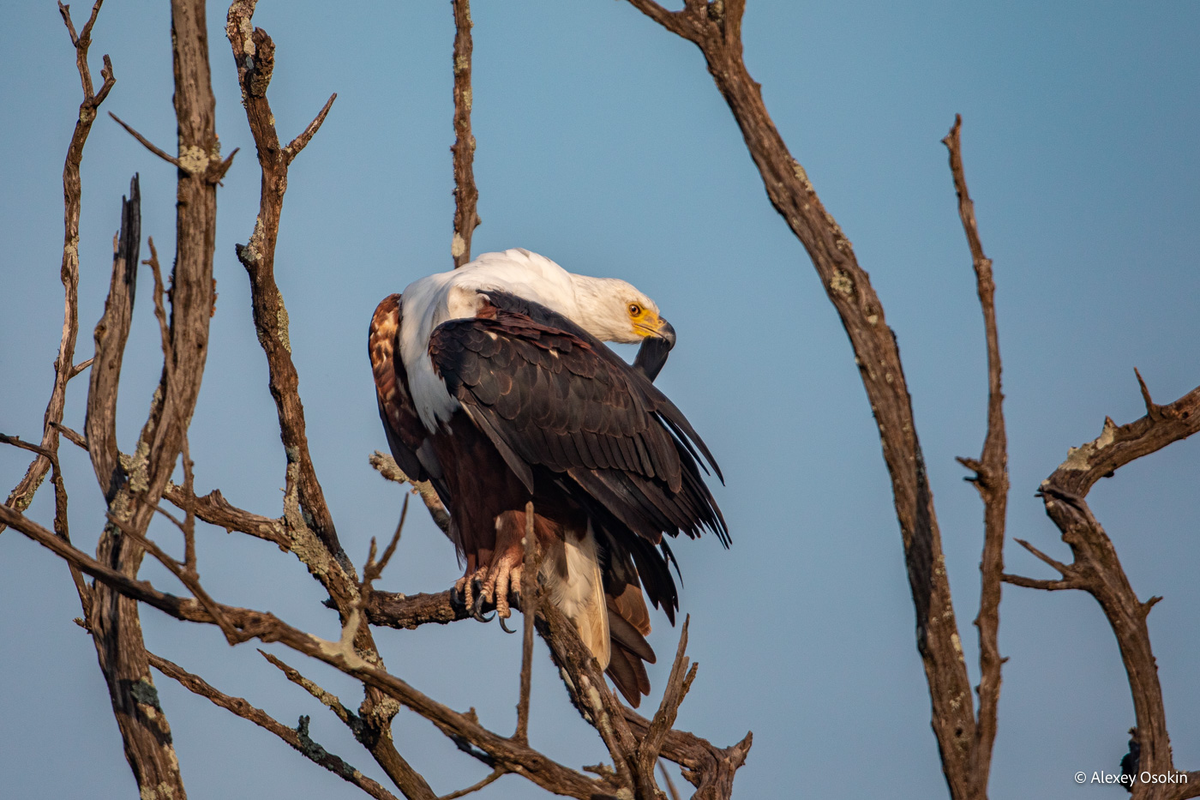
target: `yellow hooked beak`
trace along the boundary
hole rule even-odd
[[[654,312],[647,310],[634,323],[633,327],[636,334],[644,338],[653,336],[665,340],[673,347],[676,340],[676,335],[673,326]]]

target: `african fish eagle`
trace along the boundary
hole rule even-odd
[[[673,621],[679,598],[667,564],[675,560],[662,534],[697,537],[706,527],[728,546],[727,525],[702,476],[703,460],[721,477],[711,453],[681,412],[652,383],[676,337],[653,301],[625,281],[571,274],[549,259],[522,249],[482,255],[459,269],[422,278],[378,304],[370,326],[369,348],[381,416],[394,459],[410,478],[430,481],[450,512],[450,536],[467,571],[455,585],[469,608],[493,602],[501,619],[509,617],[508,589],[520,590],[526,501],[533,501],[535,534],[544,555],[539,576],[550,600],[573,622],[582,640],[628,701],[636,707],[650,688],[644,663],[656,660],[645,638],[651,627],[642,592]],[[601,342],[643,343],[632,367]]]

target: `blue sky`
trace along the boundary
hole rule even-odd
[[[655,299],[680,339],[659,382],[696,425],[721,463],[728,485],[716,490],[734,539],[728,552],[713,538],[678,545],[698,677],[678,724],[725,745],[753,729],[756,743],[737,781],[739,796],[944,797],[893,504],[875,430],[846,338],[802,249],[775,213],[698,51],[623,3],[475,2],[474,122],[480,217],[474,251],[529,247],[579,273],[627,278]],[[961,112],[966,168],[986,252],[994,259],[1010,447],[1009,533],[1068,557],[1033,491],[1073,447],[1098,435],[1106,414],[1123,424],[1144,413],[1132,370],[1137,365],[1160,403],[1196,387],[1200,233],[1200,7],[1193,3],[750,3],[744,26],[746,61],[781,132],[870,273],[899,341],[938,509],[961,634],[973,661],[982,508],[953,456],[979,454],[987,393],[982,324],[941,137]],[[448,3],[348,4],[262,2],[255,19],[278,45],[271,99],[283,139],[299,133],[333,91],[339,96],[323,130],[292,167],[277,256],[314,458],[347,551],[361,564],[370,538],[392,532],[402,493],[368,468],[366,455],[384,447],[364,348],[368,317],[379,298],[451,263],[451,15]],[[38,437],[61,325],[62,164],[80,96],[71,45],[52,1],[0,5],[1,106],[0,282],[0,431]],[[135,793],[90,641],[70,620],[80,612],[64,565],[17,533],[0,534],[0,786],[13,798],[130,796]],[[1115,770],[1134,719],[1117,647],[1097,606],[1087,595],[1005,588],[999,639],[1005,665],[991,797],[1124,797],[1122,788],[1074,785],[1075,771]],[[220,488],[235,505],[277,516],[285,464],[235,245],[251,235],[260,184],[218,3],[208,7],[217,122],[224,151],[243,148],[219,193],[216,317],[191,443],[198,491]],[[1090,496],[1140,596],[1164,595],[1150,619],[1177,767],[1200,769],[1200,702],[1192,672],[1200,653],[1200,588],[1194,579],[1200,442],[1187,441],[1123,470]],[[159,686],[191,797],[352,797],[358,792],[259,730],[160,678]],[[120,198],[134,172],[141,173],[144,228],[164,255],[173,252],[174,172],[102,115],[84,154],[79,359],[88,357],[108,280]],[[520,641],[474,623],[378,635],[389,668],[431,695],[504,731],[513,723]],[[313,738],[372,776],[383,777],[336,720],[246,646],[228,649],[218,633],[144,612],[147,646],[290,723],[311,713]],[[94,30],[93,70],[109,52],[119,81],[104,106],[169,151],[174,137],[167,5],[108,1]],[[336,632],[317,585],[293,559],[262,543],[211,529],[197,542],[204,585],[221,601],[268,609],[327,637]],[[544,653],[534,673],[532,741],[573,766],[605,758],[595,734],[577,719]],[[450,546],[429,521],[414,516],[382,587],[402,592],[441,590],[459,574]],[[137,308],[118,410],[121,442],[134,442],[160,369],[156,324],[147,302]],[[424,721],[404,711],[394,726],[399,749],[443,794],[485,775]],[[63,445],[75,541],[91,549],[101,529],[101,499],[85,454]],[[358,697],[351,681],[293,656],[290,661],[348,702]],[[25,454],[0,450],[0,482],[6,493],[25,470]],[[1045,569],[1010,541],[1007,570],[1044,577]],[[651,641],[661,656],[673,652],[677,634],[660,614]],[[527,797],[527,784],[507,776],[480,796]],[[85,382],[70,391],[66,423],[81,428]],[[47,523],[53,514],[44,489],[29,513]],[[142,573],[169,591],[180,587],[151,563]],[[168,547],[181,548],[166,527],[151,529]],[[650,680],[660,690],[670,665],[659,663]]]

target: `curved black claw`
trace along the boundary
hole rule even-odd
[[[509,629],[505,623],[505,618],[501,617],[499,620],[499,624],[502,629],[505,633],[511,634],[515,634],[517,631]]]
[[[485,623],[491,622],[496,616],[494,611],[491,617],[485,616],[482,612],[482,607],[485,601],[481,593],[476,596],[472,611],[472,617],[478,621]]]

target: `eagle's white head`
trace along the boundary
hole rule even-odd
[[[572,274],[571,278],[574,285],[578,311],[573,321],[602,341],[636,344],[651,336],[668,340],[673,345],[675,338],[674,330],[659,314],[659,310],[655,302],[628,282],[618,279],[592,277]]]

